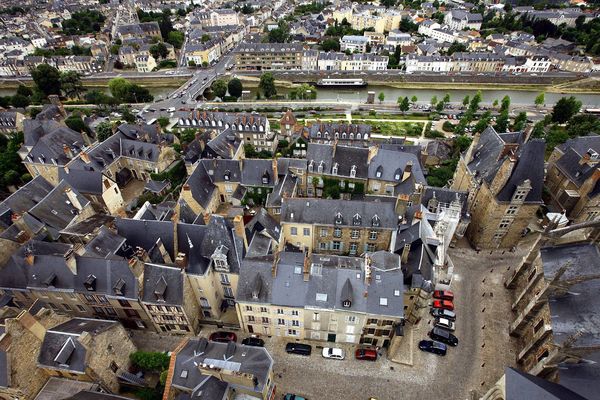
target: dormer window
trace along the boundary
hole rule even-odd
[[[401,179],[402,173],[401,169],[397,169],[395,172],[394,177],[395,180],[399,181]]]
[[[95,291],[96,285],[96,276],[92,274],[90,274],[84,282],[84,287],[89,291]]]
[[[310,172],[314,172],[314,162],[315,161],[311,160],[308,166],[308,171]]]
[[[362,218],[361,218],[360,214],[356,213],[353,217],[353,225],[357,226],[361,225]]]
[[[377,178],[381,178],[382,177],[383,167],[381,166],[379,166],[376,171],[376,176]]]
[[[113,287],[113,292],[114,290],[115,295],[123,296],[126,284],[124,280],[121,277],[115,284]]]
[[[346,139],[346,134],[344,131],[342,134],[342,139]]]
[[[337,225],[341,225],[343,223],[343,219],[342,214],[338,212],[335,216],[334,220],[334,224]]]
[[[352,178],[356,177],[356,165],[352,165],[350,172],[350,177]]]
[[[322,160],[319,164],[318,169],[318,173],[323,173],[324,163]]]
[[[378,216],[377,215],[373,215],[371,223],[372,223],[372,226],[376,227],[380,226],[380,220]]]
[[[224,174],[224,179],[225,181],[229,181],[230,180],[230,176],[231,174],[229,170],[226,170]]]
[[[351,306],[351,301],[349,300],[345,300],[344,302],[343,300],[342,306],[345,308],[350,308]]]
[[[165,300],[165,295],[167,288],[167,284],[166,280],[164,276],[161,276],[157,282],[156,283],[154,293],[156,300],[160,302],[164,302]]]
[[[265,171],[265,172],[262,176],[262,184],[266,184],[265,185],[269,183],[269,179],[270,177],[267,171]]]
[[[317,136],[316,134],[317,138],[321,138],[321,132],[319,132],[321,131],[317,132]]]
[[[332,173],[333,175],[337,175],[338,173],[338,163],[335,163],[332,169]]]
[[[354,139],[354,135],[355,134],[351,133],[349,135],[350,140],[353,140]]]

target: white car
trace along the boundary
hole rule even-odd
[[[450,319],[442,318],[437,318],[436,317],[434,326],[446,329],[450,331],[454,331],[455,330],[455,326],[454,322],[449,320]]]
[[[345,358],[345,354],[343,350],[339,348],[334,348],[324,347],[322,351],[322,355],[324,358],[342,360]]]
[[[175,108],[173,107],[171,107],[167,109],[167,112],[171,113],[175,111]]]

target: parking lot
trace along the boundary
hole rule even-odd
[[[420,351],[417,345],[420,340],[425,339],[432,325],[432,319],[427,313],[418,326],[407,333],[401,350],[404,354],[396,354],[393,358],[406,360],[405,365],[390,361],[386,355],[375,362],[354,360],[355,346],[311,341],[301,341],[313,345],[312,355],[308,357],[285,353],[285,346],[288,340],[281,338],[265,338],[267,348],[275,361],[274,370],[278,396],[288,393],[302,395],[311,400],[345,399],[350,400],[364,400],[374,397],[380,400],[404,399],[472,399],[488,390],[501,376],[505,367],[515,365],[514,344],[508,334],[510,310],[510,299],[502,284],[509,268],[516,266],[529,246],[530,238],[515,253],[499,251],[479,253],[473,250],[463,241],[449,251],[455,265],[454,279],[450,289],[454,292],[457,317],[455,333],[460,342],[457,348],[449,347],[447,356],[443,357]],[[140,348],[151,350],[167,350],[174,347],[181,338],[174,337],[166,340],[155,334],[135,333],[134,340]],[[346,360],[323,359],[320,347],[332,346],[343,348],[346,352]],[[200,335],[207,335],[214,329],[204,328]],[[238,332],[238,343],[246,336]]]

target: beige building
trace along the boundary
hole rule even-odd
[[[246,43],[240,45],[235,52],[235,65],[238,70],[302,70],[303,47],[301,44],[285,43]]]
[[[404,303],[404,285],[399,256],[385,252],[377,252],[361,258],[355,258],[283,252],[272,255],[245,259],[242,267],[238,289],[237,311],[243,332],[294,339],[307,339],[346,343],[367,344],[375,346],[389,346],[397,338],[396,333],[404,318],[404,310],[409,307]]]
[[[476,134],[470,147],[460,158],[452,185],[453,190],[468,192],[468,210],[471,215],[471,221],[466,234],[473,245],[480,248],[510,248],[517,244],[542,203],[542,189],[544,177],[544,157],[545,143],[538,139],[527,141],[524,133],[498,133],[490,127],[480,134]]]

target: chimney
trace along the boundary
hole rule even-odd
[[[402,182],[406,181],[411,175],[412,171],[412,167],[413,165],[412,161],[409,161],[406,165],[403,173]]]
[[[234,149],[233,145],[229,144],[228,143],[229,152],[231,159],[233,159],[235,154],[234,151]]]
[[[25,261],[28,265],[33,266],[35,259],[35,255],[29,250],[27,250],[25,254],[25,258],[24,259]]]
[[[277,160],[278,159],[274,158],[272,160],[273,179],[273,181],[275,186],[278,182],[278,173]]]
[[[206,225],[208,225],[210,221],[211,214],[210,213],[207,213],[203,214],[203,219]]]
[[[182,189],[185,191],[190,191],[190,188],[189,183],[188,185],[187,183],[183,185]]]
[[[338,143],[338,138],[335,138],[332,147],[333,145],[332,160],[335,156]]]
[[[371,284],[372,276],[372,269],[370,265],[371,262],[367,255],[366,257],[365,255],[365,275],[364,277],[365,281],[365,285],[367,285],[367,286]],[[367,292],[365,290],[365,298]]]
[[[241,214],[237,214],[233,219],[234,230],[238,237],[239,236],[243,241],[245,250],[247,250],[248,246],[248,243],[245,231],[245,228],[243,220],[243,216]]]
[[[277,268],[279,261],[280,255],[280,251],[277,251],[275,254],[274,260],[272,266],[272,277],[275,278],[277,274]]]
[[[368,162],[369,164],[373,158],[377,155],[379,149],[379,145],[377,144],[374,145],[369,147]]]
[[[80,154],[80,158],[87,164],[89,164],[91,161],[87,152],[82,150],[79,154]]]
[[[70,159],[73,157],[73,153],[71,149],[67,144],[63,144],[63,150],[66,157]]]
[[[79,336],[77,340],[81,346],[82,345],[88,352],[91,348],[91,343],[93,339],[92,335],[88,332],[84,330]]]
[[[41,341],[43,340],[46,332],[46,328],[32,315],[26,310],[23,310],[16,318],[20,324],[30,332],[38,339]]]
[[[411,248],[411,244],[409,243],[405,243],[402,251],[401,258],[401,263],[402,263],[406,264],[408,260],[409,254]]]
[[[74,207],[80,212],[83,208],[77,197],[77,195],[73,192],[71,187],[67,187],[65,190],[65,194],[67,195],[68,199],[73,206]]]
[[[311,264],[310,259],[310,255],[308,251],[305,251],[305,254],[303,266],[303,280],[308,283],[310,276],[310,266]]]

